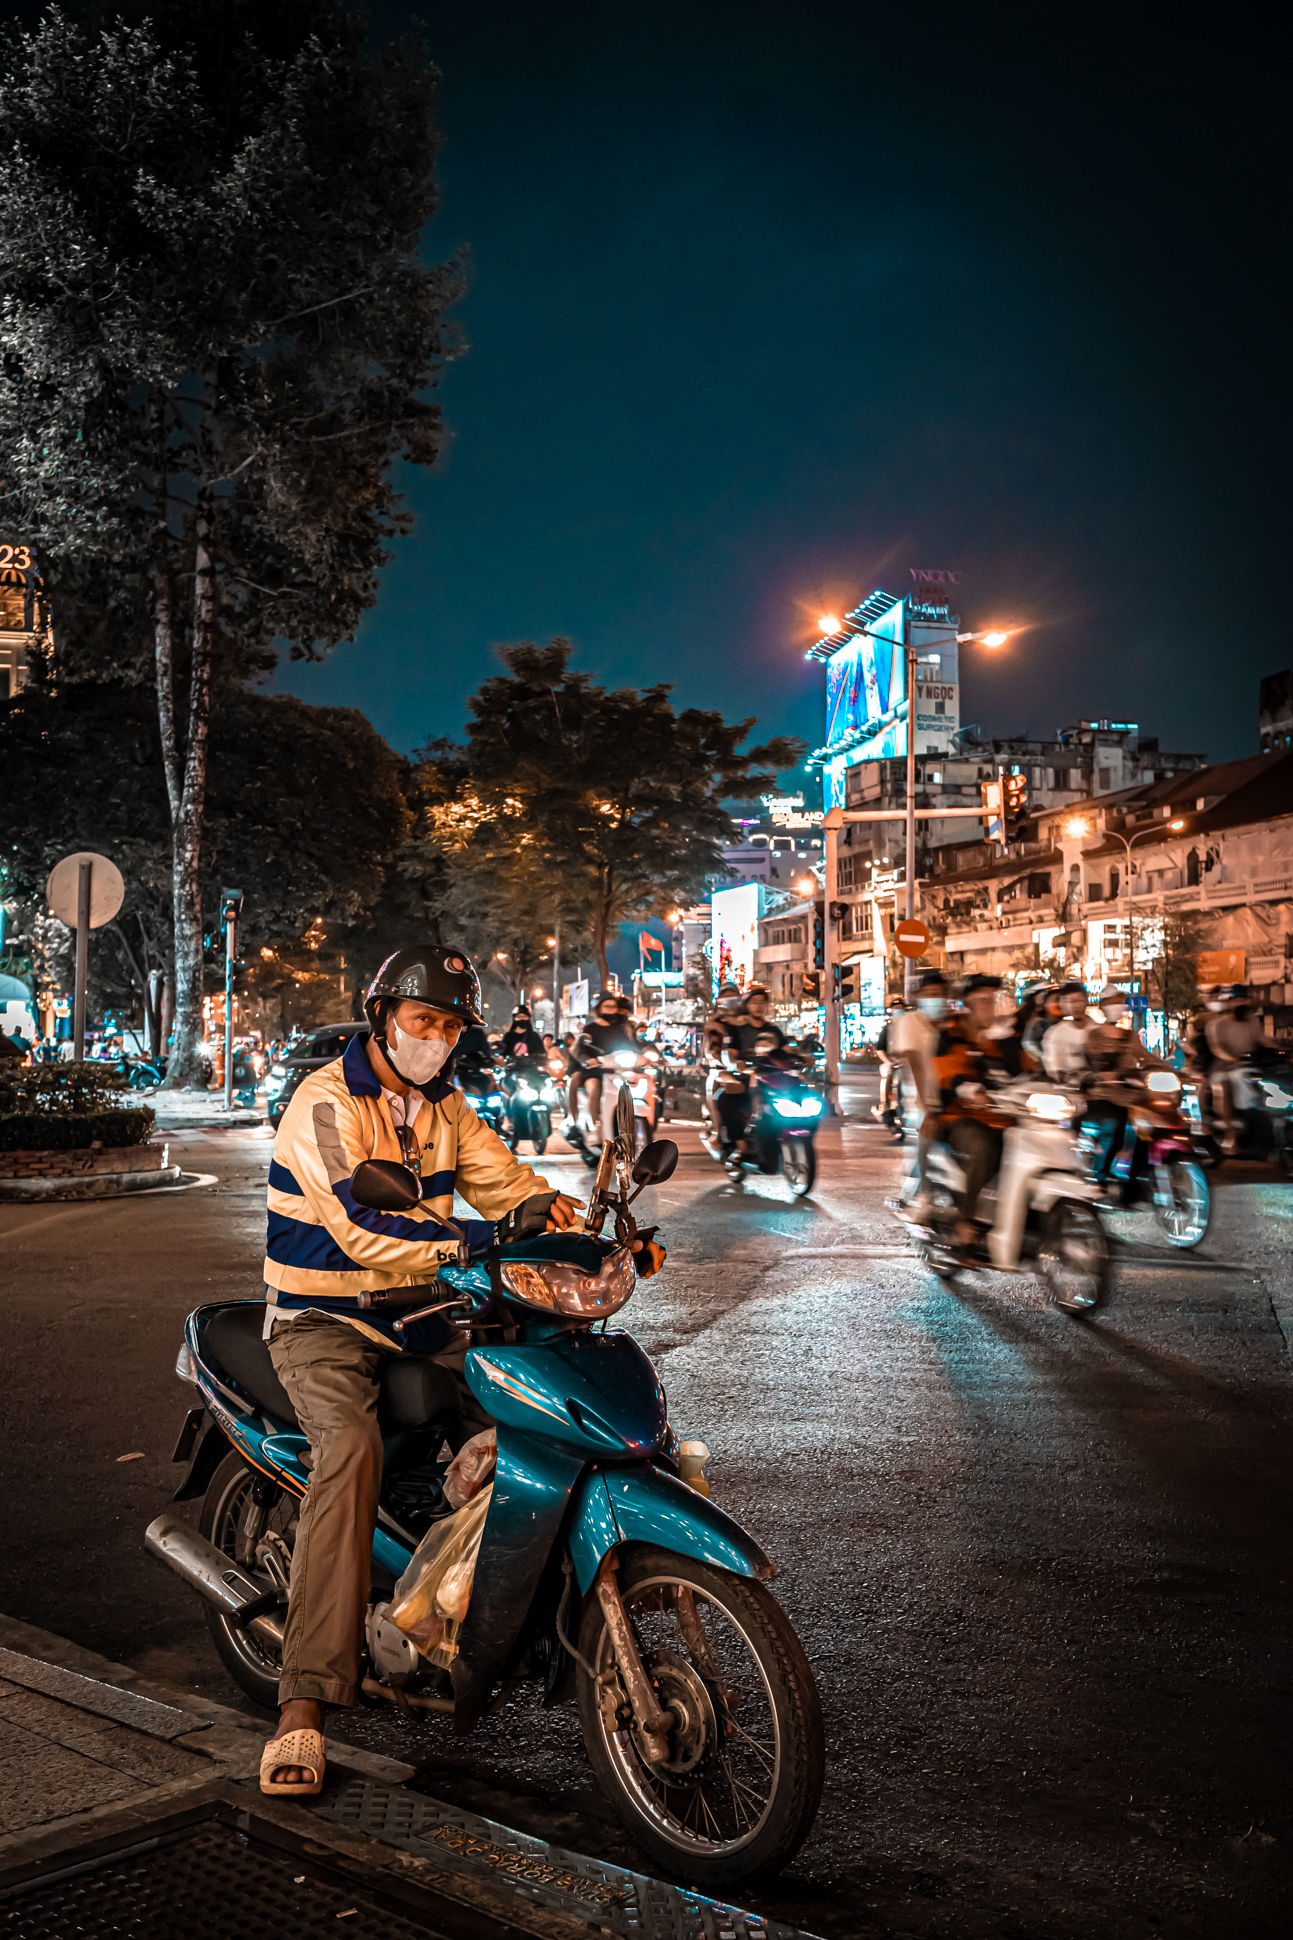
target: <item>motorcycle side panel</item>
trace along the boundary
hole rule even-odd
[[[482,1714],[517,1639],[565,1517],[570,1495],[584,1465],[583,1455],[546,1444],[500,1421],[494,1483],[468,1609],[452,1671],[455,1700],[454,1724],[457,1735],[468,1733]]]
[[[503,1426],[555,1441],[582,1460],[637,1460],[658,1450],[667,1429],[665,1394],[651,1362],[629,1334],[597,1334],[583,1330],[519,1348],[497,1347],[477,1348],[468,1355],[465,1369],[468,1383],[486,1411]]]
[[[744,1576],[767,1580],[776,1575],[776,1568],[757,1543],[713,1502],[667,1472],[644,1463],[628,1469],[611,1469],[587,1475],[575,1498],[569,1535],[571,1553],[581,1591],[587,1594],[604,1555],[622,1540],[648,1543]]]

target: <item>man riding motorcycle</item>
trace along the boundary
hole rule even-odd
[[[528,1234],[572,1227],[579,1207],[514,1158],[441,1073],[464,1027],[481,1023],[480,983],[464,954],[437,944],[396,951],[379,969],[364,999],[371,1038],[352,1037],[343,1056],[308,1075],[290,1100],[276,1134],[269,1173],[265,1332],[271,1360],[311,1446],[311,1484],[301,1511],[293,1557],[279,1692],[280,1723],[261,1760],[261,1790],[292,1796],[317,1794],[324,1769],[323,1705],[354,1705],[382,1458],[376,1407],[382,1356],[409,1348],[439,1358],[460,1379],[466,1419],[486,1420],[461,1377],[467,1342],[436,1315],[418,1321],[400,1338],[392,1324],[402,1311],[423,1304],[442,1261],[456,1258],[463,1238],[473,1253]],[[356,1202],[349,1185],[354,1166],[375,1157],[404,1162],[423,1177],[423,1202],[406,1215],[375,1212]],[[484,1216],[459,1225],[451,1219],[455,1189]]]
[[[546,1052],[542,1037],[533,1029],[531,1012],[527,1006],[521,1005],[514,1010],[511,1024],[502,1041],[503,1054],[512,1062],[534,1058],[543,1058]]]
[[[933,1059],[939,1090],[937,1132],[957,1157],[966,1181],[959,1199],[958,1244],[971,1247],[977,1240],[976,1218],[979,1195],[1000,1168],[1005,1132],[1014,1121],[1011,1115],[992,1108],[988,1085],[1019,1076],[1023,1057],[1007,1020],[997,1020],[996,1004],[1001,978],[975,973],[961,986],[962,1014],[943,1019]]]
[[[1209,1017],[1205,1028],[1207,1045],[1212,1055],[1213,1092],[1223,1129],[1222,1150],[1231,1155],[1237,1144],[1237,1123],[1234,1110],[1233,1074],[1250,1059],[1259,1045],[1274,1051],[1279,1048],[1265,1031],[1261,1015],[1250,1003],[1246,986],[1237,984],[1218,988],[1209,1002]]]
[[[579,1091],[586,1088],[589,1114],[595,1126],[600,1118],[602,1092],[601,1061],[609,1060],[616,1051],[636,1048],[636,1034],[629,1020],[621,1014],[621,998],[613,991],[598,994],[593,1013],[574,1047],[567,1091],[567,1109],[576,1134],[573,1142],[582,1143],[582,1135],[578,1133]]]
[[[1087,1039],[1095,1023],[1088,1015],[1089,1005],[1085,985],[1079,980],[1068,980],[1058,989],[1059,1018],[1047,1027],[1040,1046],[1042,1065],[1048,1077],[1058,1083],[1077,1082],[1088,1071]]]
[[[743,1068],[751,1062],[761,1038],[772,1038],[776,1052],[785,1048],[784,1032],[767,1016],[769,995],[763,984],[751,984],[745,989],[742,1009],[728,1014],[724,1024],[721,1082],[715,1101],[721,1128],[723,1157],[729,1159],[747,1152],[745,1133],[753,1110],[748,1072]]]

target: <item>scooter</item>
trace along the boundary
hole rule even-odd
[[[759,1070],[757,1064],[752,1074],[756,1105],[745,1134],[750,1156],[729,1158],[729,1169],[738,1177],[742,1176],[746,1164],[753,1163],[762,1174],[782,1173],[796,1198],[811,1194],[816,1178],[815,1136],[824,1101],[805,1081],[801,1072],[772,1069]]]
[[[531,1139],[536,1156],[542,1156],[551,1130],[553,1113],[561,1108],[562,1094],[543,1061],[536,1059],[519,1060],[504,1073],[502,1083],[503,1110],[507,1121],[500,1130],[514,1153],[521,1139]]]
[[[492,1130],[498,1131],[504,1103],[498,1071],[491,1065],[474,1059],[455,1065],[454,1077],[476,1116]]]
[[[403,1316],[404,1324],[441,1310],[472,1331],[465,1380],[497,1425],[497,1468],[467,1609],[450,1671],[429,1662],[390,1620],[391,1593],[411,1562],[420,1532],[443,1513],[441,1455],[467,1441],[454,1378],[434,1360],[405,1353],[384,1356],[378,1411],[385,1454],[365,1634],[365,1694],[414,1714],[450,1714],[460,1734],[505,1705],[519,1681],[539,1686],[545,1706],[574,1698],[595,1780],[638,1845],[671,1873],[709,1892],[783,1866],[800,1847],[816,1816],[824,1778],[824,1725],[813,1672],[794,1629],[767,1586],[777,1571],[754,1539],[707,1496],[704,1443],[679,1443],[656,1370],[631,1336],[605,1325],[631,1298],[655,1228],[639,1229],[631,1208],[641,1190],[671,1177],[678,1153],[666,1139],[634,1155],[634,1099],[620,1088],[613,1138],[602,1147],[582,1231],[548,1234],[440,1268],[436,1303]],[[297,1507],[309,1489],[308,1444],[263,1344],[261,1302],[206,1305],[189,1316],[176,1372],[199,1391],[175,1454],[187,1466],[174,1500],[202,1499],[198,1527],[163,1513],[146,1530],[145,1545],[202,1596],[217,1651],[241,1688],[261,1705],[275,1704]],[[350,1176],[355,1200],[376,1210],[406,1212],[421,1198],[422,1180],[400,1164],[369,1160]]]
[[[997,1177],[979,1197],[979,1225],[987,1237],[969,1250],[957,1244],[957,1195],[964,1191],[964,1172],[950,1148],[931,1142],[925,1158],[927,1218],[918,1221],[910,1209],[921,1191],[914,1173],[907,1181],[902,1200],[888,1202],[890,1210],[906,1225],[915,1251],[941,1279],[951,1283],[965,1267],[981,1266],[1007,1273],[1023,1272],[1033,1265],[1051,1302],[1074,1316],[1095,1311],[1107,1297],[1111,1274],[1109,1243],[1096,1208],[1100,1192],[1077,1147],[1071,1130],[1076,1102],[1062,1089],[1026,1078],[993,1092],[993,1101],[1016,1120],[1004,1133],[1002,1163]]]
[[[653,1140],[661,1112],[660,1084],[660,1053],[653,1048],[645,1045],[635,1050],[625,1049],[614,1051],[600,1061],[603,1075],[601,1105],[601,1137],[603,1142],[614,1135],[614,1126],[619,1097],[627,1090],[631,1097],[634,1117],[634,1138],[637,1150],[642,1151]]]
[[[1148,1199],[1167,1243],[1183,1249],[1198,1245],[1207,1233],[1210,1216],[1210,1197],[1206,1174],[1198,1159],[1194,1132],[1180,1109],[1181,1082],[1174,1072],[1153,1069],[1142,1078],[1128,1075],[1118,1079],[1114,1088],[1129,1112],[1123,1144],[1112,1166],[1110,1182],[1117,1191],[1119,1210],[1130,1211]],[[1102,1145],[1100,1122],[1085,1118],[1078,1147],[1090,1160]]]
[[[1293,1172],[1293,1064],[1273,1052],[1249,1063],[1224,1067],[1230,1085],[1236,1137],[1235,1150],[1227,1156],[1273,1162],[1285,1175]],[[1213,1117],[1214,1134],[1224,1129],[1219,1113]],[[1221,1080],[1221,1074],[1215,1066],[1212,1075],[1214,1089]]]

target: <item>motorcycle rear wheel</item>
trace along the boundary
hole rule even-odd
[[[281,1655],[204,1601],[203,1610],[218,1654],[235,1682],[256,1702],[270,1709],[277,1708]],[[236,1562],[238,1529],[254,1483],[260,1478],[237,1451],[231,1451],[216,1468],[204,1496],[198,1524],[200,1533]],[[297,1513],[295,1499],[282,1491],[270,1510],[266,1533],[275,1535],[290,1561],[291,1537],[286,1533]],[[267,1591],[277,1585],[270,1568],[238,1565]]]
[[[811,1193],[815,1184],[816,1172],[815,1148],[812,1139],[794,1138],[784,1142],[782,1154],[782,1171],[795,1197],[804,1197]]]
[[[1087,1202],[1060,1198],[1048,1211],[1037,1256],[1038,1272],[1048,1297],[1060,1310],[1077,1316],[1095,1311],[1106,1299],[1110,1277],[1110,1253],[1108,1240],[1097,1213]]]
[[[600,1604],[590,1596],[580,1633],[577,1691],[582,1732],[594,1773],[634,1841],[671,1873],[708,1891],[781,1869],[796,1853],[814,1823],[824,1781],[824,1725],[814,1676],[789,1620],[763,1584],[658,1548],[635,1544],[624,1551],[617,1580],[648,1674],[661,1703],[676,1713],[665,1766],[648,1765],[617,1680],[600,1689],[590,1674],[614,1673],[614,1657]]]
[[[1170,1245],[1181,1248],[1193,1247],[1201,1242],[1207,1233],[1210,1216],[1209,1188],[1205,1174],[1198,1164],[1178,1159],[1155,1169],[1154,1211],[1165,1238]]]

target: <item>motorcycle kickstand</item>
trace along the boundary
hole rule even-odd
[[[624,1683],[634,1717],[640,1731],[644,1750],[649,1764],[660,1764],[669,1760],[667,1733],[677,1720],[670,1709],[662,1710],[648,1678],[615,1579],[617,1560],[609,1555],[603,1559],[593,1586],[603,1613],[616,1664]]]

